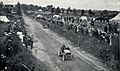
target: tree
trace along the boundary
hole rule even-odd
[[[58,7],[57,7],[56,12],[57,16],[60,12],[60,8]]]
[[[67,16],[71,10],[70,6],[67,10]]]
[[[18,2],[16,6],[17,14],[21,15],[20,3]]]
[[[3,2],[0,2],[0,10],[3,6]]]
[[[0,2],[0,13],[2,11],[3,3],[4,2]]]
[[[27,5],[29,11],[30,10],[36,11],[35,10],[35,8],[33,4],[29,4],[31,5]]]
[[[85,11],[83,9],[81,12],[81,15],[84,15]]]
[[[73,9],[73,14],[76,15],[77,14],[77,10],[75,9]]]
[[[55,13],[55,9],[54,6],[51,10],[51,13]]]
[[[64,13],[65,9],[63,8],[61,8],[61,12]]]
[[[37,7],[40,9],[43,7],[39,6]]]
[[[27,14],[27,10],[28,10],[27,4],[21,4],[21,8],[25,14]]]
[[[92,12],[90,8],[88,12],[91,17],[92,13]]]
[[[44,12],[47,11],[46,7],[42,7],[42,11]]]
[[[107,16],[108,15],[107,10],[103,10],[104,17],[105,16]]]
[[[51,11],[53,7],[53,5],[47,5],[47,10],[51,12]]]
[[[35,7],[35,10],[39,10],[39,6],[37,5],[33,6]]]

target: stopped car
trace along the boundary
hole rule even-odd
[[[73,60],[73,55],[71,53],[70,49],[66,49],[66,48],[63,50],[58,51],[58,55],[60,58],[61,56],[63,61],[68,60]]]

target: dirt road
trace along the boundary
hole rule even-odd
[[[81,52],[79,52],[77,47],[73,47],[71,44],[71,42],[62,37],[61,37],[57,34],[48,29],[44,29],[40,23],[35,21],[36,20],[31,19],[24,15],[23,16],[25,23],[29,26],[25,27],[27,28],[27,32],[31,35],[33,35],[34,39],[36,42],[34,44],[34,48],[32,50],[33,55],[40,60],[46,63],[46,67],[47,66],[49,71],[108,71],[103,67],[102,67],[101,63],[97,61],[97,59],[81,50]],[[60,57],[57,56],[57,54],[60,48],[63,44],[65,44],[70,47],[71,47],[72,52],[74,56],[74,61],[70,61],[70,60],[63,62]]]

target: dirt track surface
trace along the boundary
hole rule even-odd
[[[24,15],[23,16],[25,22],[28,26],[26,27],[27,29],[28,34],[33,35],[35,43],[34,44],[34,48],[32,50],[33,55],[38,59],[42,61],[46,64],[48,70],[51,71],[108,71],[103,67],[102,67],[100,62],[97,62],[97,59],[96,59],[90,55],[85,53],[84,51],[79,52],[77,49],[77,47],[75,48],[73,48],[72,44],[71,46],[71,42],[51,31],[52,30],[42,28],[42,25],[34,20],[29,18]],[[71,47],[71,51],[74,56],[74,61],[68,60],[67,59],[64,63],[61,59],[61,58],[57,56],[57,54],[60,49],[60,47],[64,44],[65,44],[70,47]]]

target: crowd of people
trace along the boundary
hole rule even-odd
[[[48,25],[53,24],[60,25],[58,26],[63,26],[66,28],[64,29],[73,30],[77,33],[82,33],[83,36],[87,35],[91,36],[95,36],[98,40],[98,41],[102,40],[106,42],[110,45],[112,45],[111,40],[112,40],[112,36],[116,36],[117,35],[118,37],[119,33],[119,25],[118,27],[119,23],[118,22],[105,20],[103,21],[96,19],[83,18],[83,19],[79,17],[75,18],[77,17],[73,17],[65,16],[66,17],[56,18],[58,19],[54,18],[49,18],[51,19],[45,18],[41,18],[45,20],[45,19],[49,22]],[[97,27],[96,25],[101,25],[101,27]]]
[[[1,66],[0,64],[0,69],[4,71],[6,69],[7,71],[7,68],[4,67],[8,67],[5,65],[9,64],[6,62],[11,59],[9,58],[11,58],[15,55],[18,50],[16,49],[19,49],[17,45],[19,45],[17,42],[17,38],[20,42],[21,43],[25,45],[25,49],[27,50],[28,48],[32,49],[33,47],[33,42],[31,36],[27,34],[25,29],[24,22],[21,16],[17,15],[18,17],[17,16],[16,21],[12,21],[6,24],[8,25],[4,30],[4,34],[3,32],[2,38],[0,44],[0,60]]]

